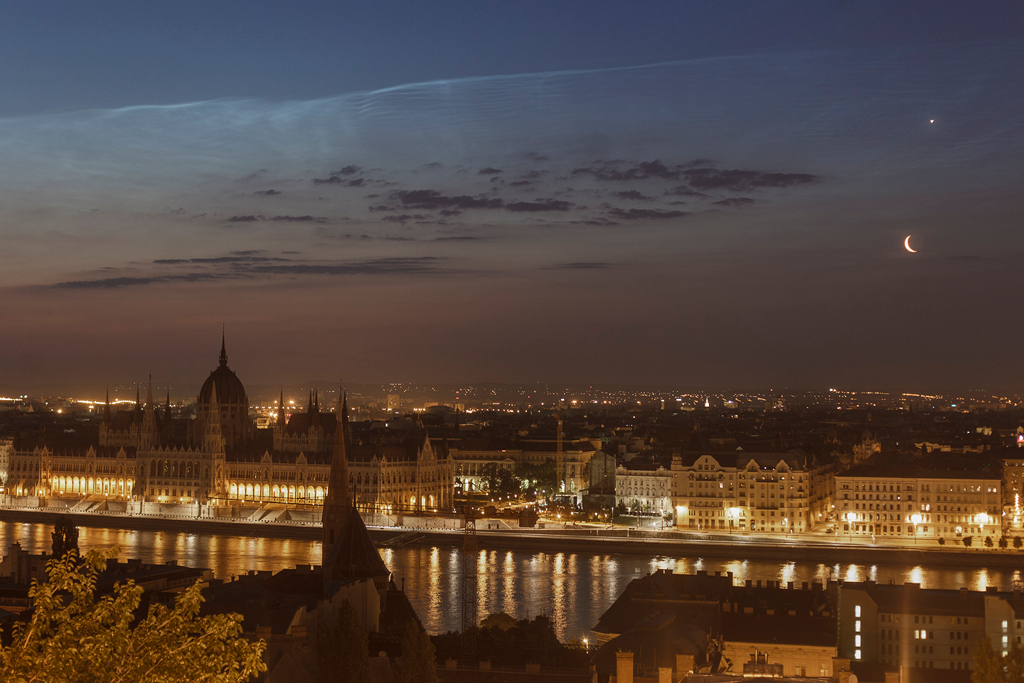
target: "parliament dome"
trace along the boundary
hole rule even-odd
[[[205,406],[210,404],[213,387],[216,386],[217,403],[221,405],[238,405],[247,406],[247,395],[243,384],[234,372],[228,368],[226,351],[223,338],[220,356],[219,367],[212,372],[201,388],[197,401],[198,405]]]

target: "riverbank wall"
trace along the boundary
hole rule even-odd
[[[905,564],[931,567],[940,566],[973,568],[992,567],[1024,568],[1024,552],[1014,550],[919,548],[904,548],[790,539],[771,540],[737,536],[723,538],[669,531],[645,531],[621,529],[521,529],[481,530],[476,531],[477,546],[484,550],[509,550],[552,553],[573,552],[656,555],[684,559],[723,558],[821,563],[825,565],[854,563],[859,564]],[[320,540],[322,531],[318,524],[291,522],[247,522],[212,518],[164,517],[98,513],[72,514],[77,526],[102,528],[311,540]],[[462,547],[465,532],[450,520],[423,520],[424,526],[381,527],[368,526],[370,536],[379,547],[414,545],[449,547]],[[0,508],[0,521],[14,523],[53,524],[66,510]]]

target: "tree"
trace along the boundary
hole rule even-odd
[[[1020,683],[1024,682],[1024,649],[1018,642],[1013,642],[1007,655],[1003,659],[1004,670],[1007,683]]]
[[[556,464],[554,459],[548,457],[543,464],[532,464],[526,463],[520,466],[519,473],[523,480],[529,481],[528,489],[536,493],[543,491],[549,497],[555,495],[557,479]]]
[[[521,481],[511,470],[504,467],[500,467],[497,463],[488,463],[485,467],[485,472],[488,491],[493,495],[508,496],[518,496],[521,492]]]
[[[361,621],[360,615],[349,601],[344,600],[337,611],[336,627],[332,629],[322,615],[318,620],[314,646],[315,646],[318,673],[317,678],[318,683],[366,683],[369,679],[368,634]]]
[[[973,668],[971,675],[971,683],[1004,683],[1001,658],[992,647],[990,640],[987,636],[983,636],[975,649]]]
[[[81,562],[75,550],[47,563],[47,580],[43,583],[33,582],[28,594],[33,606],[29,620],[13,625],[10,645],[0,650],[0,680],[10,683],[97,681],[183,683],[240,683],[267,669],[262,659],[265,642],[252,642],[243,637],[240,614],[198,615],[203,600],[198,582],[178,596],[172,609],[158,603],[145,614],[137,614],[143,589],[131,581],[115,584],[113,594],[96,599],[97,574],[117,553],[116,549],[105,552],[91,550]]]
[[[1024,543],[1021,538],[1020,536],[1015,536],[1013,542],[1014,548],[1016,549],[1020,549]]]
[[[990,536],[986,536],[984,542],[985,546],[989,548],[993,547],[993,542],[991,537]]]
[[[439,683],[436,668],[436,650],[428,635],[420,627],[416,622],[411,620],[408,624],[401,643],[402,655],[394,667],[395,683]]]
[[[1008,546],[1008,541],[1006,537],[1002,535],[999,539],[998,544],[1001,549],[1006,549]]]
[[[972,543],[972,537],[970,536],[965,536],[967,537],[963,537],[962,541],[964,546],[967,547],[971,547]]]
[[[944,546],[945,544],[945,540],[943,537],[939,537],[938,540],[938,542],[940,546]]]
[[[74,525],[70,515],[59,515],[55,523],[54,529],[51,535],[52,541],[51,550],[53,558],[58,560],[64,557],[64,555],[73,550],[77,554],[79,554],[78,540],[79,533],[78,528]]]
[[[973,670],[971,676],[972,683],[1021,683],[1024,679],[1024,650],[1018,642],[1012,644],[1008,653],[1004,656],[1000,656],[999,652],[994,649],[988,637],[983,637],[975,650]]]

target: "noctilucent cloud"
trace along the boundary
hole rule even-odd
[[[39,34],[83,55],[69,70],[92,69],[93,89],[31,79],[56,70],[21,56],[1,79],[11,92],[0,128],[0,342],[4,349],[0,385],[127,382],[150,371],[160,383],[196,382],[215,360],[221,324],[227,325],[231,365],[251,383],[278,383],[341,375],[353,381],[536,381],[713,386],[947,390],[981,388],[1016,391],[1015,366],[1024,326],[1015,310],[1024,281],[1019,265],[1024,114],[1024,40],[982,20],[962,21],[961,41],[950,23],[891,35],[840,9],[775,16],[738,11],[730,34],[707,8],[675,4],[621,18],[585,16],[574,33],[564,11],[526,5],[502,27],[475,5],[437,29],[456,42],[428,49],[422,62],[336,65],[345,76],[324,76],[322,63],[296,82],[294,60],[270,69],[265,56],[292,44],[305,56],[329,39],[304,16],[280,20],[281,45],[265,45],[269,25],[256,19],[218,19],[261,41],[229,38],[263,70],[264,83],[216,44],[213,25],[179,17],[112,15],[90,44],[68,20],[38,25]],[[388,34],[381,8],[353,11],[380,35],[368,54],[406,56],[421,37],[404,16]],[[752,53],[756,21],[786,23],[777,42]],[[513,49],[488,73],[493,50],[469,29],[478,25]],[[324,83],[368,88],[328,94]],[[181,46],[181,64],[167,59],[169,45]],[[409,85],[388,82],[404,75],[425,79]],[[537,33],[553,44],[530,51]]]

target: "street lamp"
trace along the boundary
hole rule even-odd
[[[733,530],[735,524],[738,519],[740,511],[739,507],[731,507],[727,509],[727,514],[729,518],[730,534]]]
[[[911,516],[911,521],[914,526],[914,530],[915,546],[918,542],[917,527],[922,520],[922,516],[919,514],[915,514]]]

